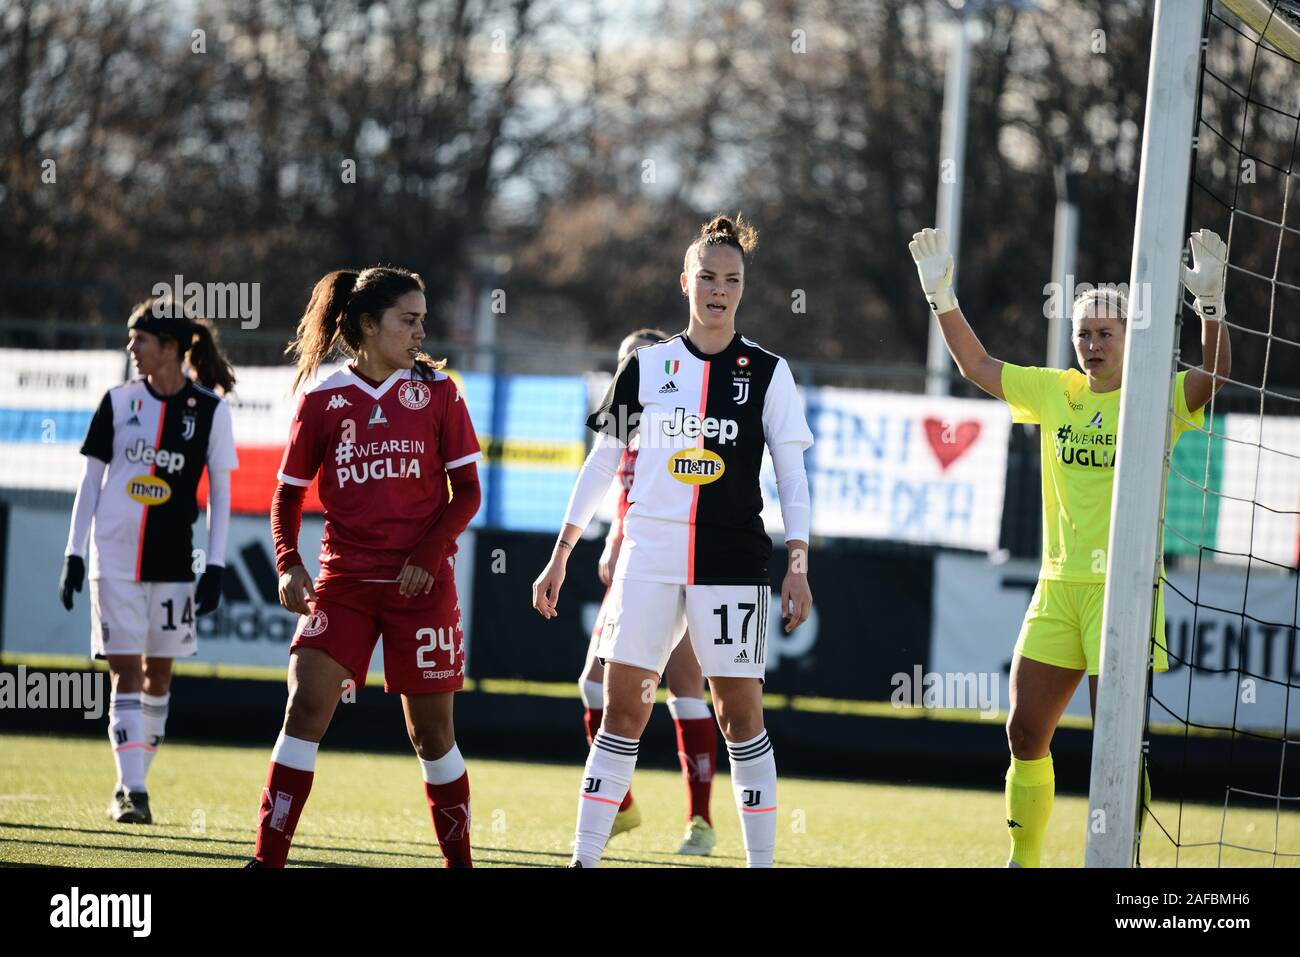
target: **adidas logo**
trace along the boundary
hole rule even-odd
[[[327,411],[335,410],[344,407],[352,405],[341,393],[334,393],[326,407]]]
[[[126,426],[140,426],[141,424],[138,415],[132,415],[130,419],[127,421]]]
[[[672,380],[669,380],[665,385],[658,390],[660,394],[670,393],[674,393],[679,391]]]
[[[740,653],[736,657],[733,663],[749,663],[749,659],[745,650],[742,649]]]

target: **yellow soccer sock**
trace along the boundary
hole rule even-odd
[[[1012,846],[1010,862],[1019,867],[1039,867],[1043,840],[1052,808],[1054,796],[1054,774],[1051,753],[1044,757],[1034,760],[1022,760],[1012,757],[1011,764],[1006,776],[1006,793],[1007,824]]]

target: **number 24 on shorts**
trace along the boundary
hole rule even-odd
[[[417,666],[423,669],[429,669],[438,667],[434,655],[437,649],[446,650],[450,655],[449,664],[454,664],[455,649],[454,628],[423,628],[416,632],[416,639],[421,643],[417,650]]]

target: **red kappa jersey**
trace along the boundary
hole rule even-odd
[[[482,453],[466,405],[452,379],[437,371],[431,381],[413,376],[411,370],[400,370],[375,387],[345,367],[301,396],[278,475],[279,481],[307,488],[316,478],[326,520],[320,558],[321,578],[342,577],[376,581],[395,580],[414,548],[431,530],[449,502],[447,471],[479,460]]]

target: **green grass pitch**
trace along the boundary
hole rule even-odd
[[[104,815],[115,775],[106,742],[98,739],[0,735],[0,864],[95,867],[236,867],[251,855],[257,805],[270,748],[228,747],[166,742],[149,775],[153,826],[117,826]],[[1002,793],[996,791],[781,778],[777,866],[1001,866],[1008,853]],[[414,756],[331,751],[327,745],[321,752],[313,791],[296,833],[291,866],[418,867],[441,865]],[[472,844],[478,866],[553,867],[568,863],[581,766],[478,760],[468,757],[473,797]],[[645,821],[640,828],[610,840],[605,867],[743,866],[745,858],[725,768],[715,782],[713,809],[719,840],[713,855],[703,860],[675,855],[684,829],[684,790],[679,773],[640,769],[632,785]],[[1280,851],[1300,851],[1300,815],[1263,809],[1228,813],[1224,841],[1271,849],[1277,827]],[[1045,846],[1044,866],[1076,866],[1082,859],[1086,803],[1082,797],[1058,796]],[[1188,805],[1182,811],[1184,843],[1219,840],[1223,808]],[[1163,837],[1151,833],[1143,859],[1146,866],[1173,865],[1173,848]],[[1270,866],[1272,855],[1224,850],[1223,864]],[[1213,865],[1220,859],[1218,846],[1182,852],[1181,865]],[[1156,813],[1172,827],[1178,820],[1178,806],[1156,799]]]

